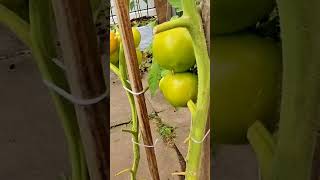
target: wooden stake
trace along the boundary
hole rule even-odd
[[[134,92],[139,92],[143,91],[143,88],[140,75],[140,71],[139,71],[137,58],[132,31],[131,29],[130,22],[128,7],[125,0],[115,0],[116,8],[116,12],[121,33],[122,42],[124,50],[127,67],[132,90]],[[153,142],[152,135],[149,122],[149,119],[146,106],[144,94],[134,96],[137,109],[137,112],[139,120],[139,125],[140,123],[142,137],[145,145],[152,146]],[[150,172],[153,180],[158,180],[160,179],[158,171],[157,162],[154,149],[153,147],[145,147],[146,154]]]
[[[89,99],[97,97],[106,92],[106,86],[103,76],[104,76],[98,52],[97,40],[89,0],[51,0],[55,11],[56,22],[61,43],[64,60],[67,70],[66,72],[71,91],[74,97],[81,99]],[[82,106],[80,105],[75,105],[82,141],[84,145],[86,160],[88,165],[89,175],[91,180],[105,180],[109,179],[109,104],[108,97],[96,104]]]

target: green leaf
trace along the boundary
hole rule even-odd
[[[158,64],[154,61],[152,61],[152,63],[151,68],[149,72],[148,77],[149,88],[152,96],[154,96],[156,92],[157,88],[158,90],[159,85],[158,85],[161,78],[161,72],[162,70],[159,64]]]

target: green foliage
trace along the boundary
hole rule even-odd
[[[175,130],[174,132],[175,128],[166,124],[162,123],[160,124],[159,125],[158,129],[160,136],[161,134],[162,139],[164,139],[166,141],[171,141],[176,137],[175,132]]]
[[[151,69],[150,70],[148,76],[149,89],[151,93],[152,96],[154,96],[156,92],[159,87],[159,82],[161,78],[161,73],[162,69],[159,64],[158,64],[154,61],[152,61]]]

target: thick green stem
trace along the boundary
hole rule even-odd
[[[187,28],[191,26],[190,19],[189,17],[185,16],[178,18],[170,21],[170,22],[160,24],[154,27],[154,31],[153,29],[154,34],[155,34],[171,29],[179,27],[183,27]]]
[[[196,0],[182,0],[183,6],[183,10],[184,14],[181,18],[171,21],[163,23],[155,27],[154,33],[158,33],[167,30],[178,27],[186,27],[189,31],[192,38],[194,50],[198,71],[198,91],[196,107],[194,107],[193,103],[189,101],[189,106],[192,113],[192,117],[189,146],[187,159],[186,178],[188,180],[195,180],[199,179],[200,171],[200,163],[202,148],[202,142],[204,137],[209,110],[210,88],[210,61],[208,53],[207,48],[201,17],[196,5]]]
[[[273,180],[309,180],[311,176],[312,162],[317,134],[316,130],[319,130],[320,78],[320,20],[316,17],[320,17],[320,0],[278,0],[278,5],[280,14],[281,32],[283,52],[283,87],[280,121],[277,148],[275,152],[275,160],[273,170]]]
[[[129,83],[127,81],[128,77],[124,53],[122,45],[120,45],[119,56],[119,69],[111,63],[110,66],[111,70],[118,76],[121,81],[123,86],[129,89],[131,88]],[[132,126],[130,133],[132,134],[132,138],[134,142],[139,142],[139,123],[135,104],[133,95],[127,91],[126,90],[126,95],[127,95],[131,110]],[[140,148],[138,144],[134,143],[133,144],[133,152],[134,158],[130,172],[131,174],[131,180],[136,180],[136,177],[140,159]]]
[[[198,141],[202,141],[205,133],[206,125],[208,117],[209,110],[210,88],[210,59],[208,54],[203,26],[201,17],[196,5],[196,0],[182,0],[184,16],[189,17],[191,26],[187,27],[190,33],[192,38],[198,71],[198,91],[196,109],[192,116],[192,128],[190,132],[190,137],[188,153],[187,159],[186,178],[188,180],[195,180],[199,179],[200,171],[200,164],[202,148],[202,143],[198,143],[192,140],[192,138]]]
[[[53,31],[52,14],[52,9],[50,1],[36,0],[30,0],[30,23],[31,49],[34,56],[43,79],[51,82],[62,88],[69,90],[68,85],[63,70],[51,61],[51,59],[57,56],[55,39],[55,35]],[[67,141],[72,169],[72,180],[86,180],[86,177],[81,177],[81,175],[86,173],[84,168],[86,166],[83,161],[82,145],[79,132],[79,129],[73,104],[72,104],[54,92],[50,91],[56,108],[63,125]]]
[[[272,174],[272,166],[274,155],[275,147],[276,147],[274,139],[270,133],[268,131],[263,125],[261,122],[257,121],[248,129],[247,136],[250,143],[251,144],[254,151],[258,160],[261,174],[262,180],[271,180]]]
[[[17,37],[25,44],[29,47],[31,47],[30,33],[30,29],[29,24],[25,21],[19,16],[12,11],[7,8],[0,3],[0,23],[4,24],[7,27],[16,34]]]

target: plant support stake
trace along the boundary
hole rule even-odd
[[[132,90],[134,92],[139,92],[143,91],[143,88],[141,80],[140,73],[138,66],[136,51],[134,44],[133,34],[131,29],[130,22],[128,7],[126,0],[115,0],[116,7],[116,11],[119,24],[119,28],[121,33],[122,42],[125,55],[126,63]],[[144,94],[134,96],[139,122],[141,128],[141,132],[144,144],[148,146],[153,146],[153,140],[149,122],[149,119],[146,106]],[[153,180],[160,180],[154,148],[152,147],[145,147],[146,154],[149,167],[149,170]]]

